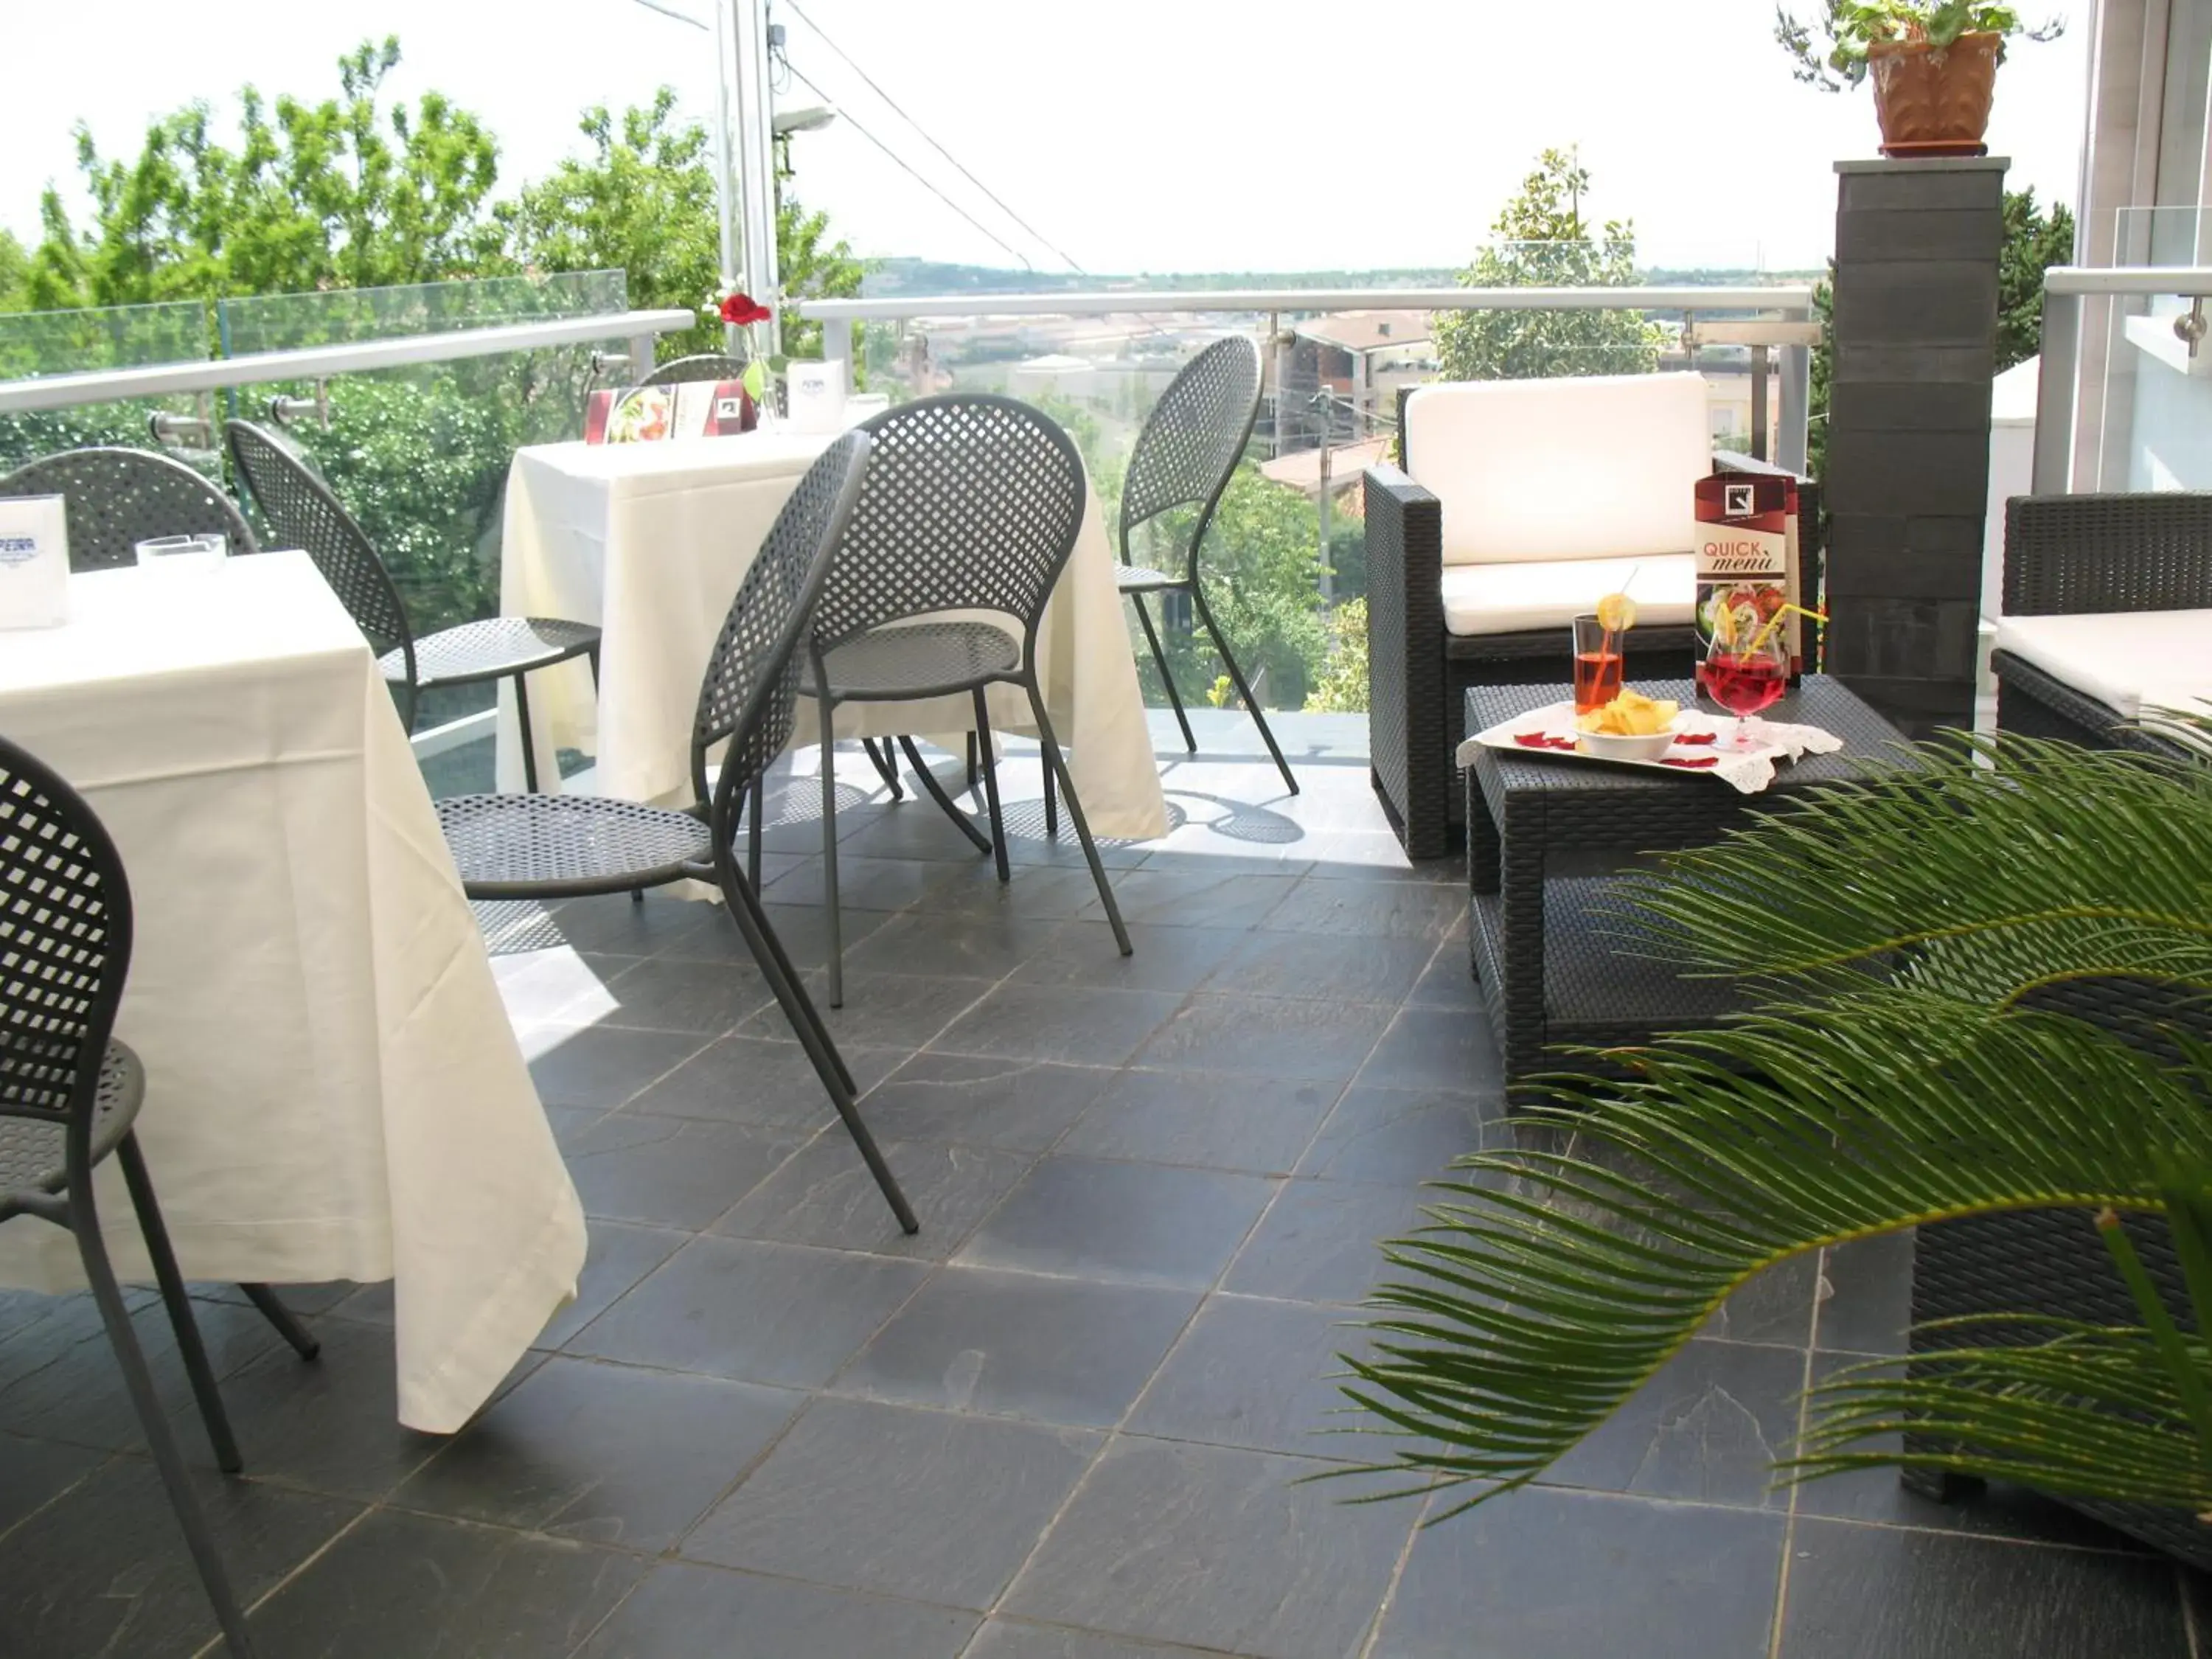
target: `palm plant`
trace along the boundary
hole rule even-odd
[[[1352,1366],[1346,1394],[1394,1435],[1402,1490],[1460,1483],[1468,1507],[1531,1480],[1603,1421],[1675,1353],[1734,1291],[1768,1266],[1809,1250],[1946,1220],[2061,1206],[2092,1212],[2139,1322],[2103,1326],[2014,1314],[1923,1328],[1910,1373],[1893,1362],[1848,1370],[1814,1392],[1804,1441],[1778,1470],[1788,1480],[1876,1464],[2018,1480],[2075,1498],[2212,1509],[2212,1054],[2193,1003],[2212,992],[2212,764],[2024,740],[1953,738],[1704,849],[1673,855],[1629,888],[1628,918],[1643,947],[1743,981],[1758,1011],[1727,1025],[1613,1056],[1626,1080],[1561,1079],[1536,1114],[1538,1144],[1462,1159],[1420,1231],[1383,1247],[1395,1273],[1374,1297],[1376,1351]],[[2147,1272],[2130,1233],[2167,1228],[2187,1290],[2179,1319]],[[2161,1016],[2116,1029],[2063,1011],[2118,981]]]

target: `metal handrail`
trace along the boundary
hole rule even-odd
[[[558,319],[189,362],[52,375],[0,382],[0,414],[35,412],[179,393],[202,392],[279,381],[314,380],[341,374],[431,363],[617,338],[629,341],[634,362],[650,362],[655,337],[690,328],[700,321],[697,313],[682,309],[655,309]]]
[[[2212,267],[2117,267],[2102,269],[2062,265],[2045,271],[2040,361],[2031,489],[2037,494],[2069,494],[2074,482],[2080,353],[2085,304],[2091,299],[2173,297],[2199,301],[2196,313],[2179,332],[2190,343],[2191,356],[2203,329],[2202,302],[2212,297]]]
[[[1291,313],[1353,310],[1771,310],[1796,319],[1812,315],[1813,289],[1805,283],[1732,287],[1606,287],[1164,290],[909,296],[869,299],[785,298],[787,312],[809,319],[843,322],[951,316],[1096,315],[1158,313]]]
[[[2043,275],[2045,294],[2074,296],[2174,297],[2212,297],[2212,267],[2128,267],[2097,268],[2062,266],[2048,268]]]

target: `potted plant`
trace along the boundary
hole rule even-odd
[[[1993,100],[1996,73],[2011,37],[2048,41],[2063,31],[2059,20],[2031,28],[2012,6],[1984,0],[1825,0],[1823,12],[1809,23],[1778,8],[1776,38],[1795,61],[1796,78],[1833,92],[1871,79],[1884,154],[1892,157],[1980,155]]]
[[[2212,1559],[2212,762],[2005,738],[1955,738],[1867,782],[1834,786],[1711,848],[1672,855],[1630,890],[1649,948],[1692,969],[1738,975],[1764,1007],[1739,1021],[1615,1054],[1629,1081],[1565,1080],[1529,1146],[1468,1157],[1437,1189],[1428,1227],[1383,1247],[1394,1271],[1374,1297],[1374,1349],[1349,1364],[1352,1401],[1403,1437],[1387,1468],[1409,1492],[1442,1480],[1474,1505],[1535,1480],[1659,1371],[1736,1288],[1769,1265],[1818,1248],[1920,1228],[1911,1361],[1851,1367],[1814,1389],[1801,1443],[1777,1461],[1786,1480],[1888,1463],[1919,1490],[1955,1479],[2007,1479],[2060,1495],[2203,1566]],[[1944,1259],[1947,1293],[1927,1297],[1931,1256]],[[2212,757],[2212,721],[2182,729]]]

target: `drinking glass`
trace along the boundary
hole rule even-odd
[[[1747,728],[1751,718],[1779,700],[1786,689],[1790,660],[1789,642],[1782,628],[1771,625],[1747,639],[1724,641],[1717,636],[1698,671],[1699,687],[1714,703],[1736,717],[1733,748],[1741,752],[1753,747]]]
[[[1611,702],[1620,695],[1623,685],[1624,646],[1620,635],[1604,629],[1595,612],[1574,617],[1572,627],[1574,704],[1577,714],[1588,714]]]
[[[222,562],[228,553],[227,538],[220,532],[202,532],[151,538],[136,543],[133,549],[139,566],[168,565],[173,568],[198,568]]]

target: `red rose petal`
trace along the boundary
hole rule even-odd
[[[1692,757],[1662,757],[1660,763],[1665,765],[1687,769],[1704,769],[1716,767],[1718,763],[1717,755]]]
[[[1677,734],[1674,740],[1677,745],[1710,745],[1717,741],[1717,733],[1709,732]]]

